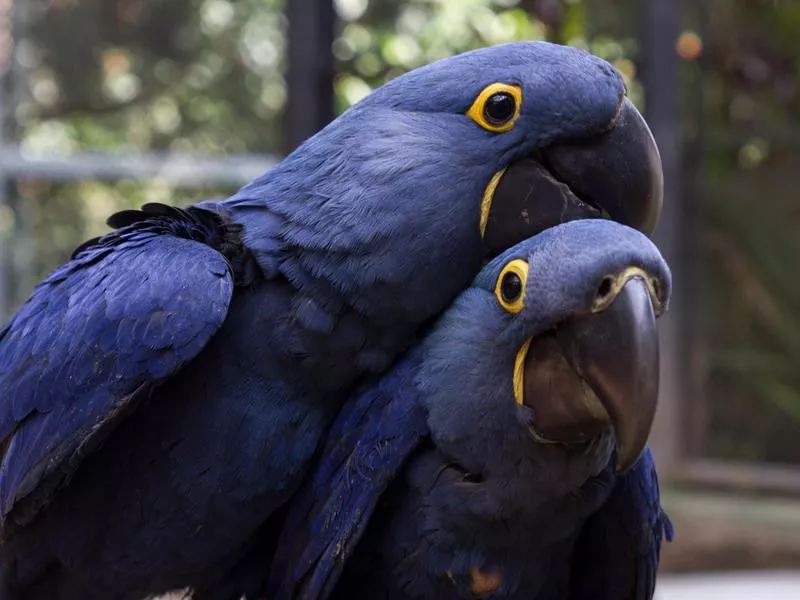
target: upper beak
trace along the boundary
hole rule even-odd
[[[549,227],[572,220],[606,216],[649,235],[654,231],[660,215],[663,195],[663,174],[658,149],[645,120],[626,96],[610,129],[602,134],[584,138],[559,141],[532,155],[517,161],[495,175],[484,193],[481,218],[481,231],[487,252],[493,256]]]
[[[533,432],[540,441],[559,443],[580,443],[590,440],[609,427],[613,427],[617,449],[617,469],[622,472],[633,465],[645,447],[652,424],[657,402],[659,366],[656,314],[660,311],[660,303],[654,282],[640,269],[630,268],[615,276],[604,278],[589,313],[568,319],[553,331],[532,340],[524,357],[522,402],[534,410]]]

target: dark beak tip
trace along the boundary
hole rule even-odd
[[[655,410],[653,409],[648,418],[644,419],[640,422],[640,435],[636,441],[628,444],[624,444],[617,443],[616,456],[616,467],[615,469],[618,474],[624,474],[634,467],[646,450],[650,434],[652,427]],[[651,404],[655,408],[655,401]]]
[[[641,449],[637,452],[633,454],[623,448],[617,448],[617,458],[615,466],[615,472],[617,475],[621,475],[629,471],[634,466],[641,456],[644,451],[644,444]]]
[[[623,475],[629,471],[635,463],[637,461],[627,461],[623,462],[618,460],[615,466],[615,475],[619,476]]]

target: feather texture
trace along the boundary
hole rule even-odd
[[[279,600],[320,600],[359,597],[403,599],[487,597],[510,600],[651,600],[664,530],[671,539],[671,527],[660,506],[655,468],[649,449],[623,477],[615,474],[614,436],[609,428],[581,445],[541,444],[529,433],[537,418],[526,405],[518,405],[513,395],[516,350],[529,339],[587,311],[603,274],[619,272],[635,263],[662,281],[666,305],[670,288],[670,274],[655,246],[640,233],[609,221],[580,221],[554,227],[518,245],[485,266],[476,279],[433,326],[424,341],[382,378],[370,381],[348,401],[335,422],[317,464],[292,503],[273,564],[270,597]],[[519,313],[508,313],[494,296],[495,281],[506,263],[523,259],[536,277],[525,282],[525,303]]]
[[[144,218],[120,217],[123,228],[78,248],[71,260],[42,282],[29,300],[0,333],[0,386],[7,401],[0,403],[0,433],[5,445],[0,472],[0,517],[24,523],[33,517],[46,498],[149,389],[196,356],[224,321],[233,292],[234,274],[230,262],[219,250],[225,244],[236,244],[211,214],[170,208],[167,218],[151,213]],[[16,506],[25,499],[25,507]]]
[[[631,470],[616,481],[610,496],[603,506],[587,520],[577,541],[573,565],[571,600],[649,600],[654,594],[662,540],[672,541],[673,531],[671,522],[661,507],[658,482],[653,456],[649,447]]]
[[[243,591],[261,593],[266,560],[275,513],[297,487],[335,413],[362,378],[384,373],[470,282],[488,255],[479,231],[481,195],[494,172],[558,139],[599,134],[611,125],[625,91],[622,79],[608,63],[579,50],[542,43],[518,43],[479,50],[397,78],[316,134],[273,169],[227,199],[181,209],[151,203],[139,211],[123,211],[109,220],[118,231],[86,243],[44,282],[0,334],[0,439],[5,440],[0,468],[0,513],[5,541],[0,547],[0,588],[9,599],[136,598],[187,586],[213,600]],[[504,136],[488,134],[463,113],[480,90],[499,78],[522,86],[524,102],[516,128]],[[413,442],[415,428],[403,429],[406,402],[391,387],[371,400],[397,417],[395,433],[376,428],[369,439]],[[357,460],[387,479],[395,464],[382,469],[382,453],[366,454]],[[347,478],[328,482],[367,511],[375,494],[345,494]],[[335,578],[321,577],[313,585],[327,591]],[[319,533],[333,543],[334,532],[322,528]],[[362,432],[369,437],[373,422],[366,420]]]
[[[293,507],[279,543],[273,573],[289,575],[275,578],[275,585],[284,587],[270,591],[270,597],[324,597],[328,596],[364,532],[377,502],[411,452],[427,432],[424,411],[416,399],[417,390],[414,378],[420,351],[404,359],[379,381],[368,381],[338,416],[329,434],[332,443],[326,446],[310,482],[293,502]],[[313,519],[309,522],[304,522],[309,514]]]

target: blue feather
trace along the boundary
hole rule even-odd
[[[570,600],[650,600],[654,593],[661,545],[664,538],[672,542],[673,530],[671,522],[661,507],[655,463],[651,452],[648,448],[633,468],[615,482],[611,495],[601,508],[588,519],[581,532],[576,548]]]
[[[667,303],[671,276],[655,246],[641,234],[609,221],[581,221],[554,227],[521,244],[489,263],[435,324],[425,339],[383,377],[366,381],[339,413],[314,469],[292,502],[272,565],[269,596],[278,600],[371,597],[455,599],[482,595],[513,600],[590,599],[651,600],[663,530],[671,537],[671,527],[660,507],[655,469],[648,449],[631,471],[618,479],[614,471],[613,437],[608,430],[583,447],[540,444],[529,433],[530,416],[514,402],[512,376],[516,352],[526,339],[550,330],[572,315],[584,314],[600,277],[637,264],[661,280]],[[517,316],[502,310],[492,290],[503,266],[513,259],[526,259],[529,269],[524,308]]]
[[[0,389],[14,389],[13,413],[0,417],[0,437],[13,441],[0,465],[0,519],[7,519],[17,503],[34,490],[42,478],[55,477],[50,486],[55,486],[74,469],[72,455],[102,428],[102,423],[120,402],[130,401],[141,386],[156,383],[174,372],[184,361],[192,359],[223,322],[233,290],[233,275],[226,259],[212,248],[181,237],[153,235],[154,223],[109,234],[94,246],[88,246],[38,287],[33,296],[2,332],[0,347]],[[194,314],[192,322],[178,328],[165,327],[165,310],[177,312],[187,310]],[[152,264],[162,253],[174,257],[168,265]],[[176,301],[175,296],[188,288],[195,291]],[[46,496],[29,500],[34,505],[46,501]],[[102,252],[102,262],[95,262],[95,252]],[[38,381],[36,388],[19,387],[19,381],[31,386]],[[142,288],[141,280],[149,280],[151,284]],[[148,240],[148,246],[138,245],[143,238]],[[213,272],[203,267],[216,264]],[[212,309],[217,302],[224,310]],[[189,345],[192,351],[181,356]],[[34,329],[39,336],[27,335]]]
[[[481,196],[493,173],[559,139],[598,134],[610,127],[625,91],[623,80],[608,63],[579,50],[542,43],[520,43],[479,50],[402,76],[374,93],[309,140],[276,167],[228,199],[185,209],[147,203],[140,211],[122,211],[108,220],[116,232],[85,243],[41,284],[0,334],[0,435],[5,443],[0,470],[0,514],[5,518],[0,549],[0,590],[48,598],[137,598],[188,585],[209,598],[216,587],[258,593],[265,574],[248,553],[262,554],[259,532],[272,531],[271,517],[295,490],[341,402],[363,377],[382,373],[467,286],[488,257],[479,229]],[[520,120],[508,135],[490,135],[463,114],[481,88],[498,80],[517,82],[525,92]],[[381,448],[363,456],[364,469],[376,469],[385,456]]]

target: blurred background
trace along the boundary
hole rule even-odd
[[[664,502],[679,531],[677,541],[664,550],[662,598],[693,598],[692,593],[720,593],[725,582],[752,599],[768,584],[794,586],[790,597],[800,597],[800,205],[800,3],[787,0],[103,0],[0,0],[0,314],[4,320],[28,296],[34,284],[86,238],[105,232],[104,220],[112,211],[150,201],[185,203],[230,194],[375,87],[413,67],[468,49],[513,40],[543,39],[586,48],[613,63],[627,78],[631,95],[648,120],[661,149],[666,179],[665,212],[656,237],[675,272],[677,299],[663,323],[662,397],[653,440],[664,482]],[[757,588],[748,588],[732,571],[748,571]],[[687,572],[728,574],[714,579],[673,575]]]

